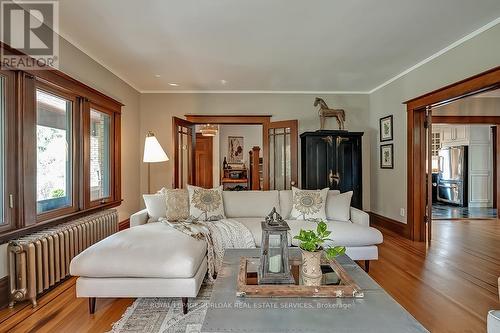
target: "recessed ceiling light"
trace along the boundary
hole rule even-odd
[[[226,85],[227,83],[227,81],[223,79],[221,80],[220,81],[222,85]]]
[[[160,78],[162,76],[159,74],[153,75],[157,78]]]
[[[181,86],[177,83],[167,83],[171,86],[176,87]]]

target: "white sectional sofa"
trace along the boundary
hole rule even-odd
[[[487,333],[500,333],[500,310],[492,310],[488,312],[487,321]],[[499,295],[499,299],[500,297],[500,276],[498,279]]]
[[[149,217],[147,210],[141,210],[130,217],[130,228],[117,233],[88,248],[72,260],[70,267],[71,274],[78,277],[76,289],[78,297],[88,297],[91,314],[95,308],[95,297],[181,297],[183,301],[183,311],[187,312],[187,297],[196,297],[207,270],[206,245],[204,241],[196,240],[170,227],[164,223],[148,223]],[[274,207],[287,221],[291,229],[291,236],[298,234],[299,230],[315,228],[315,222],[288,219],[292,208],[292,191],[254,191],[236,192],[224,191],[223,199],[226,218],[235,219],[248,227],[254,237],[257,247],[261,242],[261,221]],[[378,259],[378,244],[382,243],[383,237],[379,231],[369,226],[369,214],[350,206],[350,221],[337,221],[328,219],[327,223],[335,245],[346,246],[346,253],[354,260],[365,260],[365,269],[367,269],[369,261]],[[330,190],[327,197],[326,208],[327,218],[333,216],[335,208],[334,197],[339,192]],[[291,245],[297,245],[294,239]]]

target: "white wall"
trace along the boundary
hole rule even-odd
[[[313,131],[319,129],[319,120],[316,109],[313,104],[316,95],[312,94],[142,94],[140,106],[141,110],[141,122],[140,137],[144,137],[148,130],[154,131],[157,137],[169,156],[173,156],[172,133],[172,116],[182,117],[186,114],[255,114],[272,115],[272,121],[294,119],[299,119],[299,134],[305,131]],[[366,131],[363,140],[363,205],[366,210],[370,210],[370,148],[371,130],[367,128],[369,119],[368,108],[369,96],[362,94],[337,94],[335,95],[319,95],[333,108],[342,108],[346,110],[346,129],[353,131]],[[170,162],[153,164],[151,168],[151,181],[153,191],[165,186],[171,188],[173,176],[173,164]],[[144,193],[147,188],[147,168],[141,164],[141,188]],[[335,129],[336,123],[334,119],[328,119],[326,128]]]
[[[500,98],[492,97],[468,97],[440,107],[432,109],[432,115],[436,116],[496,116],[500,115]]]
[[[228,157],[228,136],[240,136],[244,137],[244,162],[247,167],[249,167],[249,156],[248,152],[255,146],[259,146],[262,150],[262,146],[263,132],[262,125],[219,125],[220,131],[220,165],[222,165],[224,157]]]
[[[142,142],[139,132],[139,98],[140,94],[133,88],[106,69],[84,53],[65,40],[60,37],[60,70],[70,76],[107,95],[119,101],[125,105],[122,109],[122,197],[124,200],[122,204],[118,209],[120,221],[127,218],[139,208],[139,203],[140,195],[139,188],[140,146]],[[7,243],[0,246],[0,279],[8,274],[7,261]]]
[[[452,83],[456,82],[500,65],[500,25],[497,25],[416,69],[378,90],[370,94],[370,117],[369,126],[371,135],[369,139],[373,142],[371,150],[371,187],[370,203],[371,211],[390,218],[406,223],[406,218],[399,215],[400,208],[406,208],[407,184],[406,164],[407,154],[406,130],[407,126],[405,101]],[[379,168],[379,143],[378,134],[379,118],[390,114],[394,114],[394,139],[395,167],[391,170]]]

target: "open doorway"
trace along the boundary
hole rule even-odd
[[[241,191],[244,190],[261,190],[263,183],[262,156],[259,156],[260,162],[256,167],[259,168],[258,178],[259,186],[252,186],[251,180],[252,156],[256,150],[259,155],[263,148],[263,141],[262,137],[263,129],[261,124],[222,124],[220,125],[209,125],[214,129],[207,134],[204,130],[207,125],[195,125],[196,136],[195,155],[196,176],[194,181],[194,185],[205,188],[210,188],[222,185],[225,190]]]
[[[257,115],[186,115],[186,119],[173,117],[174,168],[173,181],[173,188],[185,188],[189,183],[203,187],[224,186],[224,190],[286,190],[297,184],[298,172],[298,120],[290,120],[271,122],[271,116]],[[210,135],[210,139],[203,138]]]
[[[493,144],[496,140],[496,124],[469,124],[465,118],[453,115],[455,123],[445,123],[448,116],[437,116],[433,121],[431,126],[432,136],[431,144],[432,166],[432,220],[455,219],[485,219],[496,218],[497,214],[495,201],[496,189],[493,185],[496,172],[496,164],[494,158],[497,147]],[[467,99],[481,97],[467,97],[467,98],[432,110],[433,115],[440,114],[444,111],[454,111],[461,106],[468,104]],[[492,106],[497,103],[500,108],[500,97]]]
[[[432,145],[431,126],[432,122],[447,124],[457,124],[456,118],[463,117],[459,123],[464,120],[469,124],[495,125],[496,133],[500,133],[500,115],[498,107],[493,115],[486,115],[478,108],[473,109],[474,113],[468,115],[460,108],[457,116],[450,116],[444,121],[439,118],[444,116],[434,114],[436,109],[443,106],[475,95],[484,94],[483,97],[496,98],[497,91],[500,87],[500,66],[485,72],[426,94],[405,102],[407,106],[407,152],[408,156],[407,167],[408,180],[407,185],[407,202],[408,222],[405,228],[405,232],[411,240],[422,241],[429,241],[432,237],[432,159],[427,157],[432,155],[431,149]],[[492,197],[494,208],[499,208],[500,196],[498,192],[500,186],[499,167],[492,176],[493,190]],[[500,165],[500,155],[496,147],[492,157],[496,165]],[[499,146],[500,139],[497,134],[492,143],[495,147]],[[497,219],[500,211],[496,209]]]

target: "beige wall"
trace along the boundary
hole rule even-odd
[[[380,89],[370,95],[370,129],[372,145],[371,156],[371,190],[370,201],[371,211],[402,222],[406,223],[406,217],[400,216],[400,208],[406,208],[406,184],[407,180],[406,167],[406,130],[407,126],[406,117],[406,108],[402,103],[407,100],[495,67],[500,65],[500,25],[497,25],[440,56]],[[379,169],[379,141],[378,134],[379,118],[390,114],[394,114],[394,132],[395,166],[393,170]]]
[[[245,163],[248,168],[249,164],[249,156],[248,152],[252,149],[253,146],[258,146],[262,149],[263,130],[261,125],[219,125],[220,133],[220,155],[219,157],[220,161],[220,165],[222,165],[224,157],[228,157],[228,136],[240,136],[244,137],[244,153],[243,158]]]
[[[149,130],[154,131],[169,157],[173,157],[172,134],[172,116],[182,117],[186,114],[268,114],[273,116],[271,120],[299,119],[299,133],[310,130],[316,130],[320,127],[316,108],[312,105],[316,95],[310,94],[141,94],[141,124],[140,137],[143,138]],[[366,133],[369,119],[368,109],[369,95],[343,94],[322,96],[330,107],[346,109],[346,129],[354,131],[366,131],[363,140],[363,205],[366,210],[370,210],[370,171],[370,133]],[[164,163],[159,163],[151,165],[151,177],[152,189],[157,190],[164,186],[171,187],[172,183],[172,161]],[[145,165],[141,165],[141,188],[144,193],[147,189],[147,169]],[[326,127],[334,129],[336,125],[335,120],[329,119]]]
[[[140,197],[139,184],[140,151],[139,128],[139,93],[134,89],[61,37],[60,42],[60,70],[74,78],[103,93],[119,101],[125,105],[122,110],[122,192],[123,204],[118,208],[120,220],[127,218],[139,208]],[[0,245],[0,278],[8,275],[6,244]]]
[[[122,158],[121,162],[122,172],[122,183],[121,181],[123,204],[118,208],[120,221],[127,218],[138,209],[140,200],[139,181],[138,176],[141,157],[140,153],[139,126],[140,119],[139,114],[139,102],[140,96],[139,92],[117,77],[105,68],[100,65],[84,53],[63,39],[60,40],[60,70],[74,78],[107,95],[121,102],[124,106],[122,109],[121,127],[122,135]]]

